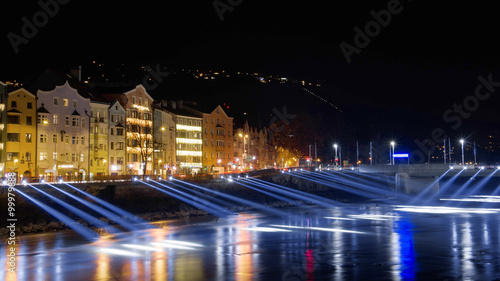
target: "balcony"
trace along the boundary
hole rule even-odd
[[[105,122],[105,118],[103,117],[96,117],[94,118],[93,118],[95,123],[103,123]]]

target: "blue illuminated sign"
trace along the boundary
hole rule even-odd
[[[409,154],[405,153],[400,153],[396,154],[393,154],[393,157],[396,158],[408,158],[409,156]]]

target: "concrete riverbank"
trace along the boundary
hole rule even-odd
[[[140,217],[148,221],[154,221],[178,218],[188,218],[194,216],[210,216],[207,212],[196,208],[164,193],[147,186],[139,182],[128,182],[77,183],[71,184],[75,187]],[[68,227],[41,208],[17,193],[16,198],[16,208],[17,230],[19,234],[53,231],[69,228]],[[231,183],[224,180],[208,180],[194,183],[218,191],[262,204],[267,206],[279,208],[294,205],[240,185],[236,181]],[[261,177],[261,179],[332,199],[347,202],[357,201],[361,199],[346,193],[308,181],[282,174],[275,174]],[[66,195],[45,184],[37,184],[37,188],[82,210],[105,222],[114,223],[110,220]],[[28,186],[16,186],[19,190],[75,220],[84,225],[88,224],[72,213],[62,207],[38,191]],[[69,193],[94,203],[92,200],[64,184],[56,184],[55,186]],[[7,210],[7,189],[3,186],[0,193],[0,206],[2,210]],[[230,209],[236,212],[253,211],[253,207],[234,204]],[[7,212],[1,212],[0,219],[3,222],[7,221]],[[3,227],[0,234],[4,234],[5,230]],[[296,203],[302,203],[298,199]]]

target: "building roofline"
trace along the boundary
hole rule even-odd
[[[140,84],[135,87],[135,88],[128,91],[122,94],[127,95],[140,88],[142,88],[143,89],[145,94],[153,101],[155,100],[149,95],[149,94],[142,84]]]
[[[11,94],[16,94],[18,92],[25,92],[29,94],[34,98],[35,98],[37,97],[28,90],[24,88],[20,88],[18,89],[17,89],[9,93],[8,94],[9,97]]]

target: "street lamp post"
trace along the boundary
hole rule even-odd
[[[392,158],[392,165],[394,165],[395,164],[394,159],[394,153],[395,143],[396,142],[392,141],[390,143],[392,149],[392,153],[390,153],[390,158],[391,156],[390,161]]]
[[[466,166],[465,165],[464,158],[464,141],[465,143],[464,139],[460,139],[461,146],[462,158],[462,165]]]
[[[332,145],[334,146],[335,152],[335,163],[337,166],[338,160],[338,156],[337,151],[338,145],[336,144]]]

